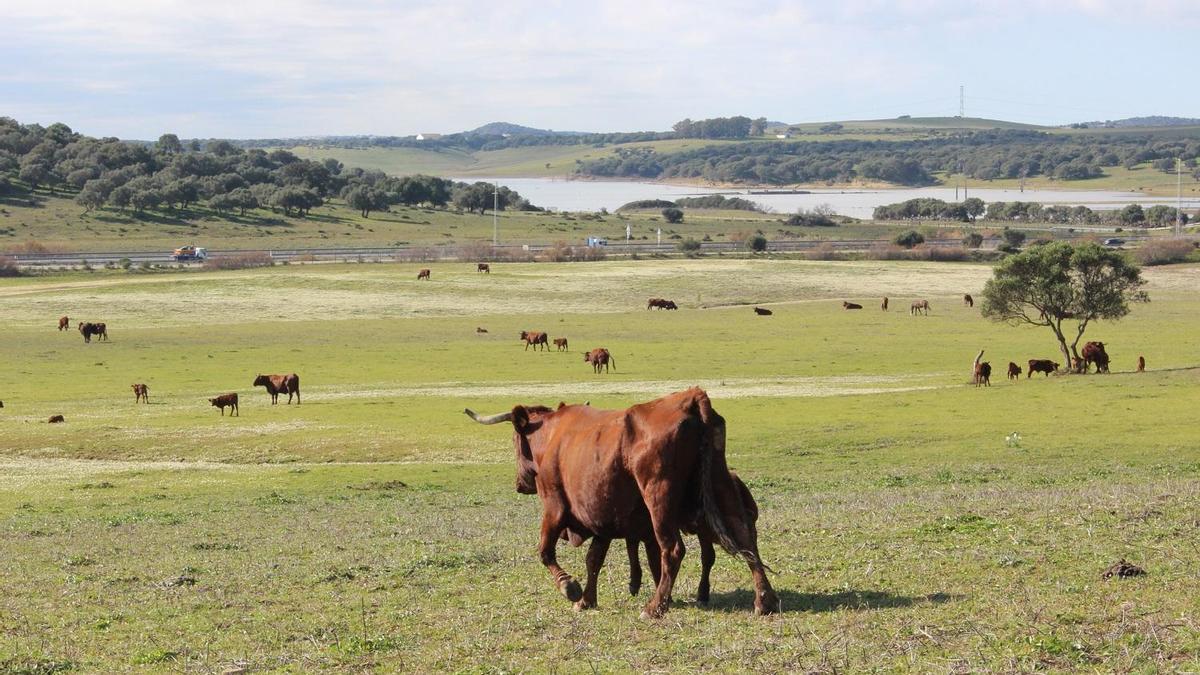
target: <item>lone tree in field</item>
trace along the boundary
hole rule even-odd
[[[1078,357],[1077,346],[1092,320],[1119,320],[1130,312],[1129,303],[1148,301],[1148,296],[1141,289],[1145,282],[1137,265],[1129,261],[1121,252],[1107,249],[1094,243],[1087,243],[1075,246],[1065,242],[1054,242],[1005,258],[994,270],[993,277],[985,285],[982,312],[986,318],[1015,325],[1025,324],[1048,327],[1054,334],[1065,364],[1070,365],[1073,357]],[[1073,320],[1075,324],[1073,339],[1068,346],[1063,320]]]

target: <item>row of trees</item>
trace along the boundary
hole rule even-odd
[[[674,124],[672,128],[676,138],[729,139],[737,139],[762,135],[765,130],[767,122],[765,118],[760,118],[753,120],[744,116],[711,118],[695,121],[686,118]]]
[[[1083,180],[1102,175],[1104,166],[1136,166],[1150,161],[1156,169],[1173,171],[1175,158],[1180,156],[1199,181],[1200,139],[1164,139],[1147,134],[1070,136],[1022,130],[993,130],[964,133],[960,136],[898,141],[840,140],[802,143],[766,141],[704,146],[672,153],[659,153],[649,147],[619,148],[613,155],[579,163],[577,173],[594,176],[656,178],[697,178],[721,182],[775,184],[846,182],[856,179],[878,180],[905,185],[931,184],[935,172],[961,173],[982,180],[1047,176],[1063,180]]]
[[[356,168],[346,169],[337,160],[307,161],[286,150],[243,149],[226,141],[182,143],[175,134],[165,134],[152,144],[125,142],[115,138],[94,138],[77,134],[65,125],[23,125],[9,118],[0,118],[0,189],[10,189],[15,178],[34,190],[44,187],[74,193],[76,201],[87,211],[106,206],[138,212],[165,208],[175,210],[203,204],[221,213],[266,208],[303,216],[333,197],[342,199],[365,216],[398,204],[444,207],[452,203],[463,210],[483,212],[493,207],[492,185],[480,183],[472,185],[424,175],[399,177]],[[499,209],[535,209],[513,190],[500,187]]]
[[[947,202],[937,199],[920,198],[876,207],[873,213],[874,220],[936,220],[973,221],[980,217],[993,221],[1085,225],[1105,222],[1131,226],[1165,226],[1175,223],[1177,210],[1167,205],[1155,205],[1147,209],[1138,204],[1131,204],[1119,210],[1096,211],[1086,206],[1044,205],[1040,203],[1019,201],[985,203],[977,198],[969,198],[961,202]],[[1188,215],[1183,213],[1183,222],[1188,222]]]

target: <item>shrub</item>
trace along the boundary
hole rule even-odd
[[[274,261],[269,253],[261,251],[259,252],[250,252],[233,255],[225,255],[209,258],[203,263],[203,268],[207,270],[232,270],[272,266]]]
[[[3,256],[0,256],[0,277],[14,277],[21,276],[21,272],[15,260],[11,258]]]
[[[815,248],[807,250],[804,254],[805,259],[810,260],[836,260],[840,257],[832,243],[824,242],[819,245]]]
[[[1170,238],[1172,239],[1156,239],[1147,242],[1134,251],[1134,259],[1141,264],[1148,266],[1161,265],[1184,262],[1191,258],[1196,249],[1195,245],[1190,240]]]
[[[698,252],[701,248],[701,242],[689,237],[684,239],[677,244],[677,248],[684,253],[691,253]]]
[[[920,244],[924,243],[925,239],[922,234],[914,230],[910,230],[899,234],[894,238],[894,243],[905,248],[910,249]]]
[[[982,244],[984,239],[983,235],[977,232],[972,232],[963,237],[963,245],[968,248],[978,249]]]
[[[1026,233],[1018,230],[1010,229],[1006,227],[1002,232],[1002,236],[1007,244],[1014,249],[1019,247],[1023,244],[1027,237]]]
[[[659,209],[675,207],[677,206],[675,202],[665,200],[652,199],[648,200],[640,200],[632,201],[623,205],[617,209],[618,211],[644,209]]]
[[[665,220],[669,223],[679,223],[683,221],[684,217],[684,213],[681,209],[674,207],[664,208],[661,213]]]
[[[800,209],[797,213],[790,216],[785,222],[786,225],[794,227],[835,227],[839,224],[834,220],[829,212],[821,207],[811,210]]]
[[[744,241],[745,246],[750,250],[754,252],[765,252],[768,247],[768,239],[761,233],[754,233],[747,237]]]

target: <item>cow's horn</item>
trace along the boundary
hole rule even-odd
[[[512,421],[513,415],[511,411],[490,416],[481,416],[468,408],[463,412],[480,424],[490,425],[499,423]]]

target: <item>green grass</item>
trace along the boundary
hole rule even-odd
[[[432,265],[433,280],[418,283],[409,265],[328,265],[153,276],[101,273],[0,281],[5,328],[0,334],[0,525],[6,534],[0,578],[0,671],[220,670],[238,664],[265,671],[356,670],[791,670],[1194,670],[1200,663],[1200,630],[1194,596],[1200,457],[1194,426],[1198,266],[1147,270],[1152,300],[1123,321],[1088,331],[1109,345],[1114,374],[1004,381],[1003,365],[1054,354],[1047,332],[991,324],[960,304],[961,292],[978,294],[990,270],[979,265],[715,260],[497,265],[488,277],[463,264]],[[767,620],[751,617],[748,573],[720,553],[710,608],[691,603],[699,569],[693,540],[669,616],[652,624],[636,618],[643,601],[625,592],[626,564],[615,546],[601,580],[599,610],[577,615],[557,593],[536,556],[538,500],[514,493],[510,433],[469,422],[460,410],[497,411],[514,404],[590,400],[593,405],[622,406],[693,384],[706,386],[729,425],[728,455],[760,502],[760,542],[785,612]],[[257,372],[300,372],[304,405],[274,406],[249,384]],[[90,344],[52,327],[60,314],[108,322],[112,342]],[[571,338],[570,354],[523,352],[515,335],[527,327]],[[999,371],[990,390],[965,385],[967,364],[980,347]],[[578,352],[601,344],[613,351],[619,370],[595,377]],[[1102,581],[1098,574],[1122,556],[1148,569],[1145,578]],[[242,416],[222,417],[203,399],[228,390],[241,394]],[[904,300],[929,297],[933,316],[909,317]],[[675,298],[679,312],[645,311],[650,295]],[[151,405],[133,405],[131,382],[150,384]],[[566,569],[582,572],[582,551],[562,548]],[[756,318],[747,304],[770,305],[776,315]],[[868,310],[843,312],[841,299],[861,300]],[[874,308],[883,294],[893,297],[892,313]],[[1129,373],[1141,353],[1152,371]],[[60,412],[65,425],[42,423]]]

